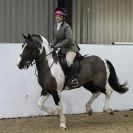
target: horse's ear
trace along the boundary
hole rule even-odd
[[[22,35],[26,41],[28,39],[29,38],[22,33]]]
[[[28,32],[28,38],[30,41],[34,41],[34,40],[30,34]]]
[[[32,37],[28,32],[28,38],[31,39],[32,39]]]

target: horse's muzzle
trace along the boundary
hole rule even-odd
[[[18,65],[17,65],[19,69],[28,69],[31,63],[29,61],[25,61],[25,62],[20,61]]]
[[[17,65],[19,69],[23,69],[23,65],[21,63],[21,62],[18,64]]]

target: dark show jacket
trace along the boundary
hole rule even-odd
[[[55,31],[55,38],[53,42],[52,42],[57,48],[61,48],[61,53],[66,54],[66,52],[71,51],[75,52],[79,52],[80,49],[76,42],[72,39],[72,30],[69,24],[67,24],[64,20],[60,27],[58,31],[55,29],[56,33]]]

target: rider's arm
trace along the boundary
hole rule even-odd
[[[64,33],[66,37],[62,42],[58,43],[57,43],[56,47],[59,48],[63,47],[64,46],[69,45],[69,44],[72,40],[72,30],[70,26],[68,25],[67,25],[64,30]]]

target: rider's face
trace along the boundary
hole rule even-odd
[[[59,23],[62,21],[63,21],[63,16],[61,15],[56,15],[56,22]]]

